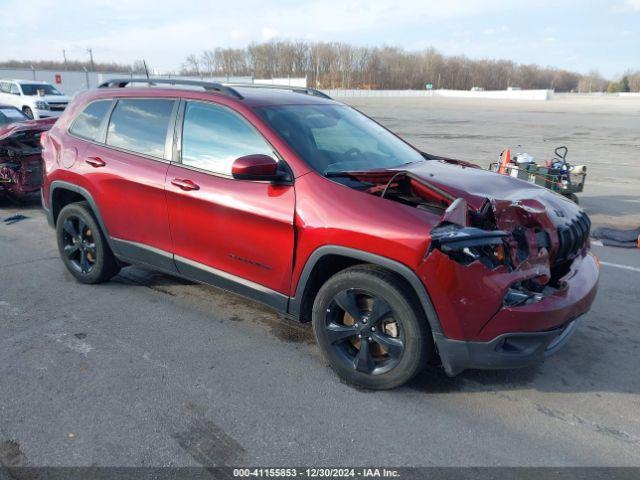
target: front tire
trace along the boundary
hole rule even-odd
[[[22,110],[24,114],[28,116],[30,119],[34,119],[34,114],[31,108],[27,106],[24,106]]]
[[[56,222],[56,230],[59,252],[63,262],[71,274],[81,283],[90,284],[101,283],[107,281],[118,273],[120,268],[87,202],[68,204],[61,211]]]
[[[332,277],[322,286],[314,302],[312,317],[314,332],[318,343],[325,357],[339,376],[350,384],[372,389],[391,389],[403,384],[415,376],[428,362],[433,355],[433,347],[427,322],[412,293],[400,278],[393,273],[373,265],[360,265],[343,270]]]

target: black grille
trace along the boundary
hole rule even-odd
[[[591,226],[591,222],[586,213],[582,212],[578,216],[573,218],[569,223],[565,224],[558,228],[559,246],[558,252],[556,256],[556,263],[567,261],[577,256],[588,240]]]
[[[50,110],[53,111],[64,111],[67,105],[66,103],[49,103]]]

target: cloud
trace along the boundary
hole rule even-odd
[[[484,58],[510,58],[517,61],[562,62],[565,57],[558,55],[564,45],[581,45],[590,52],[594,45],[583,34],[590,31],[587,16],[600,21],[602,6],[596,6],[570,22],[565,21],[567,14],[573,14],[580,0],[521,2],[510,0],[301,0],[246,0],[233,4],[233,8],[221,8],[220,2],[202,2],[198,0],[127,0],[84,0],[81,5],[70,0],[0,0],[0,46],[0,59],[62,59],[63,48],[70,60],[88,60],[87,48],[92,47],[96,61],[127,63],[144,58],[156,70],[178,70],[187,55],[218,47],[241,47],[249,43],[280,39],[347,42],[359,45],[397,45],[412,49],[434,46],[444,52]],[[623,6],[628,10],[640,10],[640,0],[607,0],[607,5]],[[622,28],[633,31],[633,25],[618,26],[608,40],[619,38]],[[609,51],[601,61],[613,60]],[[608,39],[601,34],[597,42],[601,44]],[[625,61],[634,55],[627,51]],[[551,19],[547,12],[555,12]]]
[[[627,6],[633,10],[640,11],[640,0],[627,0],[626,3]]]
[[[233,8],[223,9],[213,3],[190,0],[158,0],[151,2],[144,0],[86,0],[80,4],[63,0],[6,0],[0,12],[0,44],[11,44],[11,49],[4,49],[0,56],[7,58],[60,58],[64,48],[71,59],[86,59],[86,48],[91,47],[97,61],[115,61],[129,63],[139,58],[145,58],[153,65],[162,68],[177,68],[188,54],[220,46],[243,46],[250,41],[267,41],[274,38],[305,39],[329,41],[351,41],[355,38],[367,38],[375,44],[394,42],[392,36],[376,37],[379,32],[394,30],[401,34],[409,30],[425,31],[437,23],[451,19],[472,18],[474,14],[497,12],[517,8],[514,3],[503,0],[406,0],[393,3],[388,0],[278,0],[274,2],[247,0],[234,4]],[[22,39],[15,42],[16,34]]]
[[[264,41],[268,41],[273,39],[278,36],[278,32],[272,28],[268,27],[266,27],[262,29],[261,39]]]
[[[622,3],[617,3],[611,6],[609,9],[615,13],[623,13],[631,11],[640,11],[640,0],[627,0]]]

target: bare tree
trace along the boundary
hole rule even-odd
[[[193,74],[200,76],[200,62],[198,58],[195,54],[190,54],[183,65],[183,72]]]

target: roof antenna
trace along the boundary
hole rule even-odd
[[[148,79],[150,78],[146,62],[147,61],[143,59],[143,64],[147,80]]]

